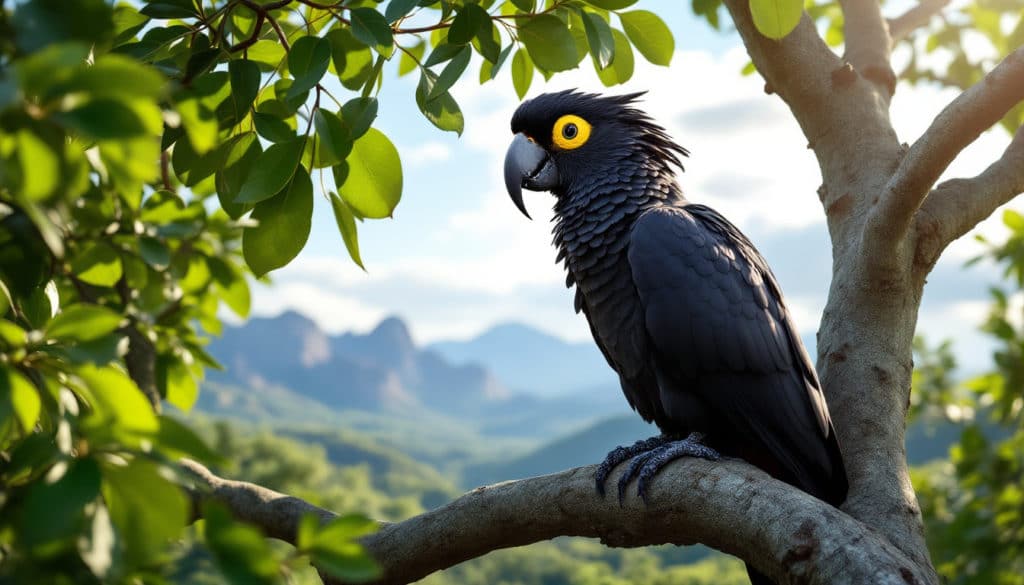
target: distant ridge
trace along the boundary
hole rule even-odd
[[[389,317],[367,334],[348,333],[338,336],[328,336],[310,319],[292,310],[273,317],[252,319],[240,327],[226,327],[222,337],[212,342],[208,351],[225,365],[227,371],[210,373],[211,382],[246,387],[279,386],[334,408],[352,408],[373,411],[399,411],[427,407],[455,413],[473,412],[491,402],[506,399],[510,392],[483,367],[475,364],[453,365],[436,352],[416,348],[405,323],[397,317]]]
[[[521,323],[505,323],[494,326],[478,336],[468,340],[436,342],[428,346],[455,364],[479,363],[492,372],[503,385],[513,390],[547,396],[571,394],[585,388],[596,386],[617,385],[617,378],[592,341],[571,343]]]

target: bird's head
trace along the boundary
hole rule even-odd
[[[522,188],[537,191],[553,191],[557,196],[567,192],[580,177],[607,175],[618,170],[620,166],[638,152],[668,166],[673,164],[682,168],[679,157],[688,155],[687,151],[673,142],[664,129],[656,124],[644,113],[633,106],[643,92],[608,97],[566,89],[560,92],[543,94],[522,103],[512,117],[511,126],[514,137],[505,158],[504,177],[509,195],[519,210],[529,218],[522,196]]]

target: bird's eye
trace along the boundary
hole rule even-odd
[[[569,114],[561,117],[554,124],[552,135],[552,141],[555,146],[562,150],[570,150],[578,148],[587,142],[589,138],[591,130],[591,125],[585,120],[578,116]]]

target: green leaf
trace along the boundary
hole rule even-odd
[[[553,15],[542,15],[530,19],[519,27],[519,39],[526,47],[532,59],[536,66],[547,71],[554,72],[572,69],[576,67],[580,59],[573,36],[564,22]]]
[[[299,525],[297,546],[301,551],[309,553],[317,567],[346,582],[358,582],[367,581],[380,576],[380,569],[375,562],[356,539],[375,532],[380,528],[378,523],[362,515],[352,514],[338,517],[321,526],[314,515],[310,514],[303,517]]]
[[[78,279],[84,282],[98,286],[111,287],[121,278],[123,271],[120,256],[114,248],[102,241],[84,245],[83,250],[72,260],[71,266]]]
[[[469,47],[464,47],[444,68],[431,89],[427,97],[427,101],[432,101],[448,91],[459,79],[469,63],[472,53]]]
[[[283,190],[295,174],[305,145],[305,137],[297,137],[292,140],[275,144],[259,155],[254,163],[254,167],[251,173],[244,183],[234,202],[241,203],[257,203],[272,197]]]
[[[442,130],[455,132],[460,135],[464,128],[464,118],[460,108],[451,95],[446,92],[428,102],[427,97],[430,93],[437,79],[436,75],[428,69],[424,68],[421,72],[421,77],[415,95],[416,102],[422,113],[433,125]]]
[[[482,24],[472,42],[472,45],[485,60],[491,62],[496,62],[500,55],[501,51],[501,37],[496,26],[489,17]]]
[[[598,70],[605,69],[614,60],[614,40],[610,26],[602,17],[594,13],[584,11],[581,15],[591,54],[597,65]]]
[[[156,442],[159,448],[176,459],[183,457],[188,457],[209,464],[223,462],[223,458],[209,447],[195,432],[172,416],[163,415],[158,418],[160,426]]]
[[[234,585],[266,585],[280,583],[279,563],[262,534],[251,526],[235,521],[224,507],[217,503],[209,503],[204,506],[203,515],[205,522],[205,541],[225,578]]]
[[[244,275],[232,265],[217,257],[210,257],[210,268],[221,292],[221,299],[240,317],[244,319],[248,316],[251,301],[248,284]]]
[[[134,98],[145,98],[156,99],[162,95],[167,83],[163,75],[156,69],[122,55],[108,54],[97,59],[93,66],[77,68],[67,84],[60,87],[60,91],[67,93],[83,92],[95,97]]]
[[[674,39],[670,30],[660,17],[653,13],[645,10],[636,10],[619,14],[623,29],[631,42],[648,61],[657,65],[668,66],[674,53]]]
[[[111,7],[103,0],[81,0],[71,3],[66,0],[34,0],[29,2],[19,2],[12,15],[5,15],[7,31],[4,36],[24,53],[31,53],[50,46],[71,41],[75,41],[86,46],[96,44],[102,45],[111,40],[114,32]],[[16,36],[11,34],[17,30]]]
[[[493,80],[495,78],[514,47],[514,44],[510,44],[503,49],[494,63],[484,60],[481,65],[479,81],[482,84],[489,80]]]
[[[783,38],[791,32],[798,24],[803,13],[803,0],[750,0],[750,9],[755,26],[761,34],[771,39],[778,40]]]
[[[186,413],[190,411],[198,397],[199,389],[195,379],[187,366],[178,359],[169,357],[158,364],[158,376],[163,378],[166,391],[165,396],[166,401]]]
[[[253,114],[253,123],[258,134],[262,137],[272,142],[278,143],[291,141],[296,139],[296,131],[278,116],[271,114],[258,112]]]
[[[390,56],[393,50],[393,38],[391,29],[385,17],[372,8],[366,7],[352,9],[350,15],[352,35],[366,46],[375,48],[380,54],[386,57]]]
[[[357,228],[354,216],[351,210],[338,194],[331,192],[329,196],[338,228],[351,259],[359,266],[365,270],[360,254],[358,240]]]
[[[366,135],[355,141],[352,151],[347,160],[347,173],[344,180],[338,184],[339,193],[342,198],[360,217],[373,218],[390,217],[401,197],[403,179],[400,159],[398,151],[387,137],[378,130],[371,128]]]
[[[348,130],[349,136],[353,141],[364,135],[376,119],[378,111],[378,99],[370,97],[358,97],[350,100],[343,105],[340,113],[342,122]]]
[[[24,347],[27,339],[27,335],[26,331],[16,324],[4,319],[0,319],[0,341],[9,348],[19,348]],[[0,295],[1,300],[4,295]]]
[[[246,229],[243,233],[243,254],[247,263],[255,275],[259,277],[274,269],[284,266],[297,256],[304,246],[310,233],[313,207],[313,191],[311,179],[304,168],[299,167],[285,190],[273,197],[257,204],[251,217],[258,222],[258,226]]]
[[[251,172],[252,168],[262,153],[260,143],[255,133],[249,132],[239,136],[230,148],[221,169],[217,172],[215,181],[218,199],[225,212],[233,219],[237,219],[250,209],[250,205],[234,203]]]
[[[26,199],[38,201],[46,199],[53,195],[60,185],[62,176],[60,154],[54,147],[29,130],[20,130],[16,135],[15,152],[20,162],[21,180],[21,193]]]
[[[613,29],[612,32],[614,40],[616,57],[614,62],[608,68],[601,70],[597,70],[598,76],[602,83],[607,87],[624,83],[632,77],[634,70],[634,57],[632,49],[626,36],[620,31]],[[597,65],[595,60],[595,69],[597,69]]]
[[[158,270],[163,270],[170,264],[170,252],[165,244],[156,238],[144,236],[139,239],[139,251],[140,255],[149,265]]]
[[[520,48],[516,52],[513,58],[511,66],[511,73],[513,85],[516,93],[519,99],[523,99],[527,93],[532,82],[534,71],[534,65],[529,55],[524,49]]]
[[[634,4],[639,0],[585,0],[587,4],[607,10],[620,10]]]
[[[360,514],[347,514],[336,518],[319,528],[317,536],[317,540],[321,542],[328,541],[338,542],[348,540],[354,540],[378,531],[380,527],[379,522]]]
[[[201,155],[196,152],[188,138],[184,137],[176,142],[173,148],[172,163],[175,174],[186,186],[191,187],[198,185],[201,181],[214,174],[221,165],[223,157],[226,153],[227,144],[221,144],[222,148],[212,153]]]
[[[326,37],[331,45],[333,62],[339,78],[343,86],[353,91],[361,89],[372,73],[373,65],[373,56],[371,51],[358,40],[354,36],[348,27],[340,27],[330,31]]]
[[[133,108],[123,101],[106,98],[99,98],[74,107],[68,111],[54,113],[53,118],[70,129],[91,140],[116,140],[156,134],[162,125],[159,110],[151,104],[152,108]],[[150,115],[155,112],[155,119]],[[140,116],[140,110],[145,114]]]
[[[113,19],[115,34],[114,46],[116,46],[131,40],[139,30],[140,30],[151,20],[137,11],[134,7],[122,5],[115,8],[113,14]]]
[[[327,70],[331,59],[331,49],[330,42],[326,39],[313,36],[303,36],[296,40],[288,55],[289,69],[294,80],[287,94],[287,99],[293,99],[312,89],[321,79]]]
[[[217,118],[214,112],[205,105],[200,98],[191,98],[177,104],[177,110],[181,118],[182,125],[195,152],[199,155],[204,155],[216,146],[219,128]]]
[[[231,98],[234,104],[236,115],[236,120],[242,120],[249,111],[259,91],[261,76],[259,68],[256,62],[245,59],[232,60],[228,65],[231,88]]]
[[[436,46],[423,64],[424,67],[432,67],[443,62],[451,59],[462,52],[463,47],[459,45],[443,43]]]
[[[485,22],[490,20],[489,14],[477,4],[467,3],[457,13],[449,29],[447,39],[448,43],[456,45],[463,45],[470,42]]]
[[[65,541],[78,534],[85,506],[96,499],[100,493],[101,477],[96,461],[91,458],[70,460],[67,471],[54,479],[34,482],[30,488],[27,496],[17,509],[20,525],[16,531],[21,542],[28,547],[35,547],[59,541]]]
[[[185,19],[197,17],[195,6],[191,0],[155,0],[150,2],[140,10],[141,13],[152,18],[161,19]]]
[[[386,21],[390,24],[392,24],[409,13],[419,2],[419,0],[390,0],[384,13]]]
[[[1006,209],[1003,213],[1003,223],[1014,232],[1019,233],[1024,233],[1024,215],[1011,209]]]
[[[49,296],[46,292],[44,286],[40,285],[33,290],[27,298],[22,299],[21,306],[21,310],[27,320],[32,327],[36,329],[40,329],[50,320],[53,309]]]
[[[287,57],[284,49],[278,41],[264,40],[258,41],[246,50],[247,59],[263,65],[265,69],[276,70],[281,62]]]
[[[323,167],[332,166],[343,161],[351,150],[353,142],[340,117],[319,107],[314,114],[314,124],[319,142],[317,167]]]
[[[136,457],[124,465],[109,464],[104,466],[102,491],[120,542],[124,545],[126,556],[134,564],[145,564],[163,554],[172,540],[180,538],[185,527],[188,516],[189,502],[180,488],[165,476],[168,470],[141,457]]]
[[[8,402],[23,432],[27,434],[32,432],[39,418],[41,407],[41,402],[37,390],[27,378],[18,371],[5,365],[0,370],[0,400]]]
[[[123,319],[121,315],[107,308],[97,305],[73,304],[59,312],[46,327],[47,336],[55,339],[77,341],[90,341],[104,336],[114,331]]]
[[[97,367],[90,365],[78,367],[77,374],[92,392],[93,409],[88,419],[95,419],[94,423],[104,428],[112,426],[116,430],[135,435],[149,435],[158,431],[158,422],[150,404],[134,382],[124,373],[112,367]]]
[[[426,47],[426,43],[421,40],[416,44],[402,52],[399,63],[398,75],[401,77],[415,70],[418,66],[417,62],[422,60]],[[407,54],[408,51],[412,56]]]
[[[343,542],[325,543],[314,548],[310,552],[312,561],[317,567],[347,583],[355,583],[371,581],[380,576],[381,570],[374,560],[358,542]]]

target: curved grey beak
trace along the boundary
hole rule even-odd
[[[506,187],[511,199],[518,209],[528,218],[532,219],[525,208],[522,193],[523,187],[535,191],[550,190],[558,184],[558,174],[554,164],[547,152],[535,143],[531,141],[522,133],[517,133],[514,138],[507,152],[504,164],[504,175]]]

